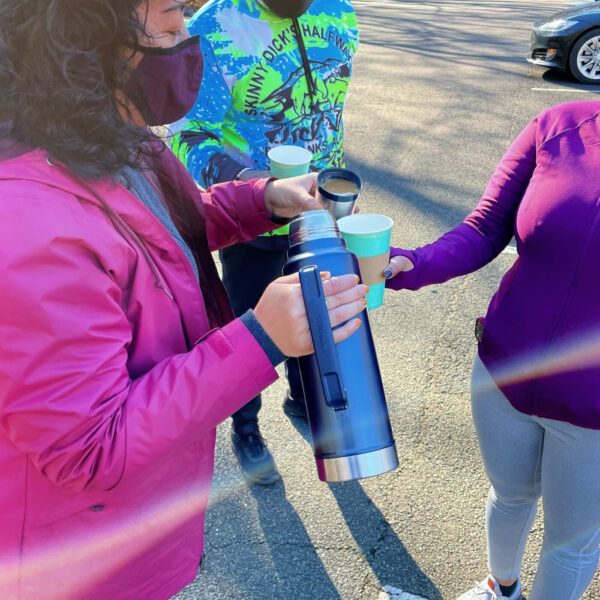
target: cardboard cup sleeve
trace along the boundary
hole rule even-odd
[[[360,269],[361,277],[363,283],[370,286],[379,284],[384,282],[385,280],[383,273],[389,262],[390,251],[388,249],[385,253],[369,257],[359,257],[358,260]]]

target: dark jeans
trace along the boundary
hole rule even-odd
[[[236,317],[255,307],[266,288],[272,281],[281,276],[283,267],[287,260],[287,236],[263,236],[253,242],[231,246],[218,252],[223,268],[223,282],[226,288]],[[258,395],[232,415],[234,430],[239,433],[251,431],[258,422],[258,413],[261,407],[261,396]],[[303,392],[297,358],[290,358],[284,364],[292,398],[303,398]]]

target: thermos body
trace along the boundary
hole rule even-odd
[[[339,374],[347,399],[345,405],[332,406],[325,389],[316,354],[300,358],[299,362],[318,473],[322,481],[343,481],[376,475],[394,469],[398,463],[382,382],[366,309],[359,316],[363,324],[347,339],[332,346],[337,354]],[[316,211],[302,216],[291,224],[290,238],[291,242],[284,274],[299,272],[310,267],[316,267],[317,272],[328,271],[334,276],[352,273],[360,274],[357,258],[347,248],[336,227],[335,222],[325,211]],[[323,223],[323,227],[314,226]]]

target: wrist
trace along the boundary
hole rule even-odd
[[[271,362],[274,367],[284,361],[287,357],[279,349],[260,323],[253,310],[249,309],[247,312],[240,316],[240,319],[249,330],[255,338]]]
[[[273,189],[272,191],[273,183],[276,179],[271,178],[266,181],[264,189],[264,200],[266,207],[269,212],[272,219],[275,214],[273,210],[272,197]]]
[[[271,197],[271,189],[273,182],[278,180],[275,178],[269,178],[265,185],[264,197],[265,205],[270,215],[270,220],[274,223],[278,225],[286,225],[290,222],[290,218],[278,215],[274,209]]]
[[[241,168],[235,175],[233,179],[236,181],[240,181],[243,174],[251,170],[251,167],[243,167],[245,168]]]

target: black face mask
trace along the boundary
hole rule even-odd
[[[306,12],[310,7],[314,0],[263,0],[270,10],[277,15],[284,18],[297,18]]]

